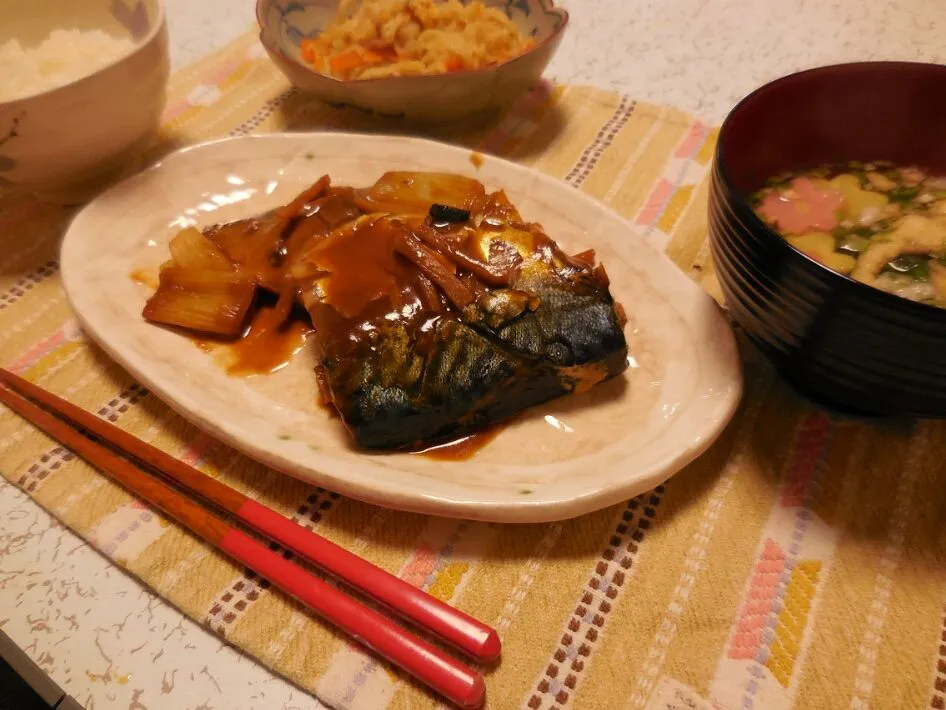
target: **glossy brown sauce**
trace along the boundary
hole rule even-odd
[[[454,461],[469,460],[496,438],[505,427],[500,425],[461,438],[455,441],[428,448],[417,453],[425,457],[437,460]]]
[[[314,246],[306,255],[316,267],[327,275],[319,280],[324,302],[346,318],[354,318],[362,315],[373,302],[386,299],[396,310],[406,304],[405,284],[412,274],[407,264],[398,255],[395,249],[395,242],[407,227],[388,219],[367,218],[334,233]]]
[[[399,323],[413,337],[421,338],[439,317],[451,311],[450,305],[437,287],[412,263],[398,252],[397,243],[422,225],[423,215],[401,218],[367,217],[311,245],[297,263],[297,269],[305,269],[312,282],[304,287],[304,298],[315,329],[320,353],[333,359],[357,358],[357,352],[377,346],[380,333]]]
[[[267,302],[256,308],[244,333],[238,340],[226,341],[201,338],[193,338],[193,342],[202,351],[216,354],[228,374],[241,377],[274,373],[288,365],[303,348],[313,329],[307,315],[300,309],[295,309],[288,320],[280,325],[276,321],[276,308],[274,302]]]
[[[295,314],[288,321],[280,325],[273,316],[277,312],[273,306],[258,308],[244,336],[226,347],[227,370],[228,374],[239,376],[271,373],[283,368],[302,350],[313,329],[305,314]]]
[[[377,331],[397,321],[405,325],[413,334],[432,318],[456,314],[491,287],[510,287],[522,258],[520,251],[552,263],[555,244],[543,233],[523,223],[503,193],[490,196],[474,195],[469,198],[479,205],[488,224],[480,232],[471,222],[437,224],[424,213],[364,216],[321,239],[311,240],[293,259],[292,274],[309,295],[306,305],[316,328],[321,351],[339,357],[367,344],[372,347]],[[337,197],[339,207],[345,198]]]

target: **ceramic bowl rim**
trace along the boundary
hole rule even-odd
[[[259,40],[268,52],[302,69],[311,75],[340,87],[361,86],[397,81],[405,82],[411,80],[418,83],[446,78],[459,78],[472,75],[484,75],[497,72],[506,67],[525,59],[561,36],[569,24],[570,16],[566,9],[555,5],[555,0],[540,0],[548,3],[548,10],[562,18],[561,24],[548,36],[525,52],[493,65],[477,69],[466,69],[450,73],[424,74],[405,76],[393,76],[362,79],[339,79],[316,71],[311,67],[284,53],[278,45],[273,46],[265,39],[269,25],[262,17],[263,4],[272,0],[256,0],[256,17],[259,28]]]
[[[734,203],[731,207],[740,219],[746,220],[745,228],[752,234],[763,235],[769,244],[777,244],[779,249],[793,253],[818,270],[835,290],[846,288],[858,298],[878,299],[883,306],[926,319],[933,318],[946,320],[946,309],[896,295],[853,279],[830,268],[795,247],[759,217],[749,203],[749,196],[735,186],[727,168],[723,153],[724,138],[731,129],[731,121],[748,104],[759,99],[761,95],[782,85],[813,74],[830,74],[856,68],[886,67],[891,68],[924,67],[928,70],[941,72],[946,86],[946,65],[933,63],[891,60],[869,60],[832,64],[811,68],[788,74],[761,85],[739,100],[729,112],[720,127],[715,151],[714,168],[718,175],[721,185],[727,192],[727,199]]]
[[[43,91],[7,101],[0,101],[0,109],[12,107],[62,92],[100,75],[135,55],[151,44],[154,40],[164,29],[166,25],[166,11],[162,0],[153,0],[157,12],[151,27],[145,35],[134,41],[134,45],[130,50],[91,72],[64,84],[47,89]]]

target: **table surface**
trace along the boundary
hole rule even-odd
[[[313,698],[226,645],[153,595],[49,516],[23,494],[0,478],[0,627],[85,708],[249,709],[262,708],[310,709],[323,707]],[[872,59],[946,61],[946,3],[929,0],[883,0],[870,6],[838,0],[737,1],[733,0],[569,0],[559,2],[572,12],[572,23],[548,72],[561,82],[586,83],[621,91],[643,100],[671,104],[714,122],[720,121],[737,100],[762,83],[791,71],[833,62]],[[250,0],[165,0],[172,42],[172,61],[176,69],[223,45],[253,25],[253,8]]]

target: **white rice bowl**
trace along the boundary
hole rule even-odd
[[[17,39],[11,39],[0,45],[0,101],[12,101],[53,89],[89,75],[134,50],[136,44],[129,38],[119,38],[100,30],[55,29],[38,46],[24,48]]]

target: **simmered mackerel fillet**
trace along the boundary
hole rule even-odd
[[[287,314],[295,301],[303,304],[313,323],[319,387],[324,403],[336,409],[358,445],[371,449],[418,449],[472,434],[532,406],[564,394],[583,391],[627,368],[624,310],[611,299],[608,277],[591,252],[569,257],[537,224],[525,223],[503,192],[487,194],[480,182],[459,176],[428,173],[388,173],[366,191],[331,186],[325,177],[291,204],[256,218],[210,228],[202,235],[214,254],[225,254],[236,277],[279,295]],[[187,328],[180,313],[165,321],[146,306],[145,318]],[[172,261],[162,273],[161,284],[152,301],[161,301],[166,275],[183,268]]]

